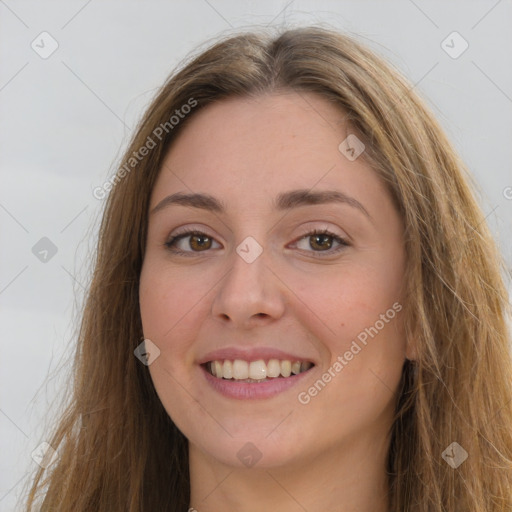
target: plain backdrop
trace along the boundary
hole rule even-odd
[[[433,110],[481,187],[481,204],[510,268],[512,264],[512,69],[509,58],[512,52],[512,2],[505,0],[412,1],[243,1],[227,0],[153,1],[28,1],[0,0],[0,322],[1,336],[0,377],[0,511],[17,510],[16,502],[27,475],[37,466],[31,455],[44,440],[44,424],[55,417],[56,400],[69,385],[69,370],[76,330],[103,201],[94,198],[91,192],[113,173],[115,164],[145,106],[174,67],[194,49],[233,32],[268,25],[288,27],[326,22],[361,39],[403,71]]]

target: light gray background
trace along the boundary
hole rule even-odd
[[[30,454],[43,440],[44,422],[53,418],[51,405],[68,384],[69,357],[73,354],[74,331],[88,278],[89,264],[103,202],[94,198],[91,191],[114,172],[114,165],[144,107],[175,65],[198,45],[237,30],[264,24],[292,26],[324,22],[356,35],[404,71],[430,105],[482,187],[482,206],[510,267],[512,260],[512,171],[512,69],[510,63],[512,44],[512,1],[473,1],[271,1],[199,0],[174,2],[152,1],[30,1],[0,0],[0,227],[0,307],[1,335],[0,378],[0,511],[12,511],[27,475],[36,466]],[[43,30],[49,32],[60,46],[48,59],[41,58],[30,46]],[[451,32],[458,31],[470,46],[461,56],[453,60],[440,45]],[[59,251],[44,264],[31,251],[40,238],[49,237]]]

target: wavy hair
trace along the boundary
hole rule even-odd
[[[148,370],[133,354],[143,339],[138,296],[147,229],[149,199],[164,158],[172,142],[199,110],[227,97],[248,97],[280,91],[311,92],[329,101],[367,146],[363,156],[387,186],[405,225],[407,299],[404,305],[405,332],[418,351],[414,362],[406,360],[396,398],[396,407],[387,462],[390,510],[432,512],[468,510],[499,512],[512,511],[512,365],[507,318],[511,311],[504,279],[505,265],[475,197],[474,183],[436,120],[408,82],[397,70],[355,39],[323,26],[291,28],[276,34],[258,30],[227,36],[190,56],[167,80],[144,114],[121,161],[116,179],[105,203],[92,275],[80,324],[69,395],[49,439],[60,455],[49,468],[36,470],[26,497],[25,510],[47,512],[187,511],[190,493],[187,440],[168,416],[155,391]],[[456,469],[447,464],[443,452],[456,441],[469,455]],[[129,159],[154,136],[158,126],[166,126],[158,143],[134,167]],[[198,104],[171,129],[170,115],[195,100]]]

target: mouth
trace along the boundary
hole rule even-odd
[[[239,359],[231,360],[226,359],[222,360],[215,360],[209,361],[201,365],[208,374],[219,380],[244,383],[259,384],[266,382],[284,379],[289,379],[309,371],[314,367],[314,363],[307,361],[296,361],[275,359],[250,361]]]

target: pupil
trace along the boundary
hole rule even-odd
[[[210,238],[208,236],[200,235],[194,235],[192,238],[192,244],[196,243],[200,248],[202,248],[206,246],[208,242],[204,242]],[[197,243],[196,241],[198,240],[203,240],[199,242]]]
[[[329,249],[331,245],[330,243],[326,245],[328,246],[323,245],[330,237],[330,236],[325,234],[321,234],[319,235],[314,235],[315,244],[316,244],[318,240],[323,240],[323,244],[322,242],[318,242],[318,245],[323,246],[323,248],[325,248]]]

